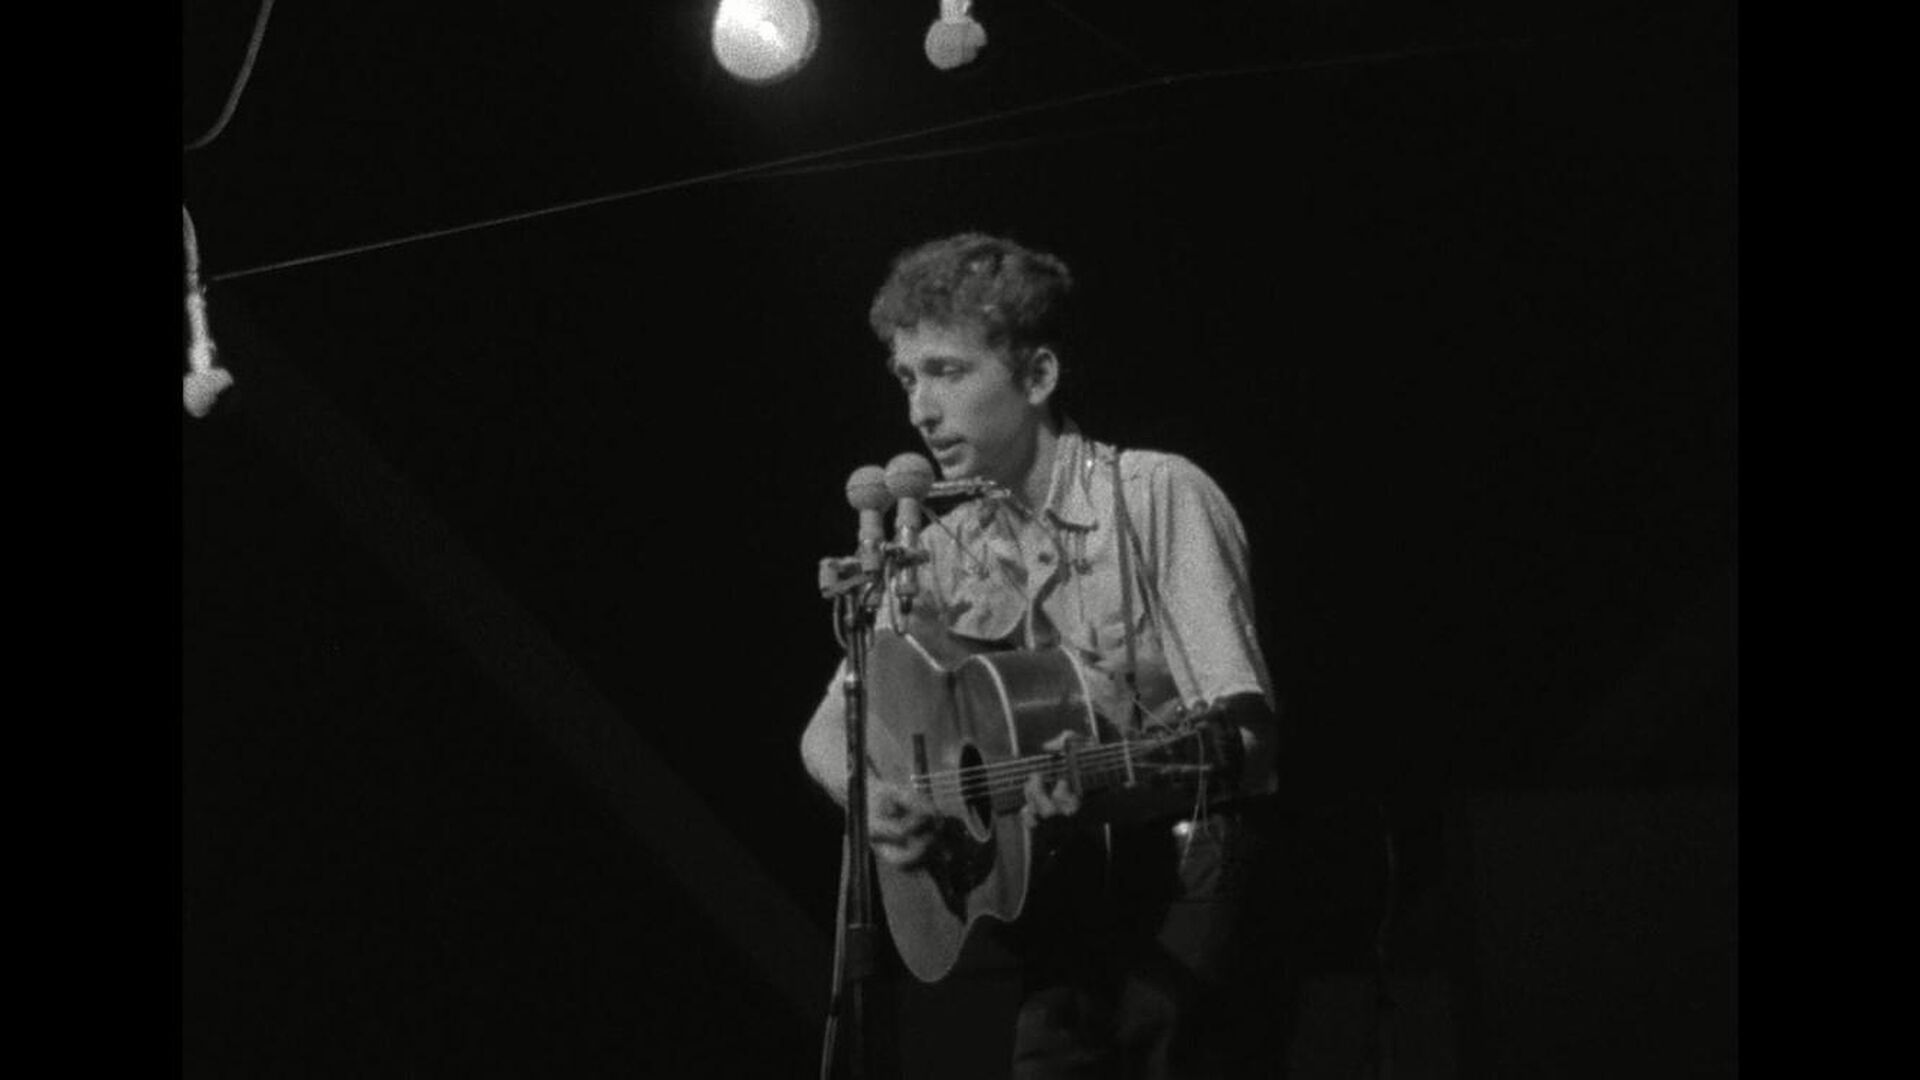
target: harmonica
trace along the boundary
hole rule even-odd
[[[981,478],[956,479],[935,481],[931,486],[926,497],[932,499],[970,498],[1005,494],[1005,489],[993,481]]]

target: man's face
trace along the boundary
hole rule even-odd
[[[982,477],[1017,487],[1032,463],[1039,426],[1045,414],[1046,392],[1036,385],[1022,385],[1014,379],[1005,349],[987,349],[974,327],[950,327],[924,323],[894,335],[892,369],[908,397],[909,415],[947,479]]]

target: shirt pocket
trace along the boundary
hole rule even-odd
[[[1143,606],[1136,605],[1133,615],[1134,673],[1132,692],[1137,693],[1140,707],[1146,713],[1155,713],[1178,694],[1159,639]],[[1126,621],[1117,604],[1113,610],[1101,613],[1092,626],[1096,649],[1094,657],[1082,657],[1108,675],[1116,708],[1123,707],[1130,691],[1125,677],[1128,659]]]
[[[1111,604],[1094,613],[1091,620],[1092,646],[1103,666],[1117,672],[1124,668],[1127,659],[1128,625],[1124,608],[1116,594]],[[1146,667],[1161,654],[1145,607],[1135,598],[1131,628],[1136,660],[1141,667]]]
[[[1026,600],[1017,591],[990,577],[984,579],[968,574],[960,577],[949,590],[946,612],[949,631],[957,636],[984,642],[1000,642],[1013,638],[1019,631],[1026,613]]]

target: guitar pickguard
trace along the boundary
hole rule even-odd
[[[927,862],[923,869],[936,886],[941,901],[953,916],[964,921],[968,916],[968,900],[971,894],[993,874],[998,862],[998,848],[991,836],[984,842],[975,838],[963,822],[951,817],[940,819]]]

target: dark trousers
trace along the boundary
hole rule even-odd
[[[1264,897],[1272,846],[1258,814],[1218,810],[1199,826],[1177,831],[1171,822],[1111,828],[1111,848],[1099,832],[1074,832],[1039,863],[1029,904],[1012,938],[1023,960],[1023,990],[1014,1039],[1012,1078],[1154,1078],[1269,1078],[1283,1075],[1281,1029],[1284,1025],[1278,942]]]

